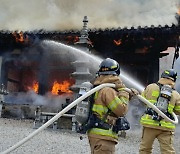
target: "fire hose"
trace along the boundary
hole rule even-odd
[[[115,84],[105,83],[106,84],[102,84],[92,89],[85,94],[78,98],[62,110],[58,113],[52,118],[36,130],[32,133],[28,135],[28,136],[21,140],[11,147],[3,152],[0,153],[1,154],[7,154],[18,148],[20,146],[29,140],[41,131],[48,127],[50,125],[68,111],[76,105],[97,91],[105,87],[115,87]],[[175,124],[178,124],[178,119],[176,115],[174,113],[172,114],[175,120],[172,120],[169,118],[154,105],[152,104],[147,100],[140,95],[137,95],[138,98],[147,105],[152,108],[161,116],[166,120],[171,122]],[[127,88],[125,89],[127,92],[131,92],[131,90]]]
[[[173,111],[172,114],[174,120],[171,119],[167,116],[160,110],[154,105],[151,103],[146,99],[140,95],[137,95],[138,99],[142,101],[144,103],[149,107],[153,109],[155,111],[162,117],[167,121],[174,123],[174,124],[178,124],[178,119],[175,113]],[[131,92],[131,90],[127,88],[125,88],[125,91],[129,92],[130,94]]]

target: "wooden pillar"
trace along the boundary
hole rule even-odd
[[[5,58],[1,56],[0,57],[0,84],[2,84],[3,83],[5,87],[7,87],[8,75],[8,69],[6,61],[5,63]]]
[[[149,74],[148,79],[149,83],[157,82],[159,79],[159,56],[155,55],[157,56],[153,55],[149,61]]]
[[[48,56],[46,52],[42,52],[44,53],[41,53],[39,66],[38,79],[39,87],[38,94],[44,95],[48,90],[49,88],[49,80],[48,82],[49,78],[49,61]]]

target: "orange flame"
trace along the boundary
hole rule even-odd
[[[38,93],[39,85],[37,81],[33,81],[33,83],[32,87],[28,87],[28,90],[32,90],[36,93]]]
[[[59,95],[65,93],[72,93],[71,89],[70,91],[69,88],[71,84],[71,83],[65,80],[65,81],[62,82],[64,83],[59,83],[56,81],[54,81],[52,89],[52,91],[51,91],[53,95]]]
[[[121,39],[117,40],[113,40],[114,44],[118,46],[122,44],[122,43]]]
[[[22,31],[20,33],[14,32],[13,35],[15,38],[16,42],[18,42],[23,43],[28,42],[28,37],[26,34],[25,37]]]
[[[66,44],[72,44],[73,42],[73,44],[79,41],[79,37],[77,36],[66,36],[65,39],[66,40]]]
[[[74,43],[79,41],[79,37],[77,36],[75,36],[73,41]]]

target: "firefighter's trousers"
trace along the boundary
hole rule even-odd
[[[90,147],[91,149],[91,154],[115,154],[115,148],[116,142],[111,141],[107,140],[101,139],[91,137],[87,137],[89,138]]]
[[[151,128],[145,127],[143,127],[142,136],[139,152],[139,154],[151,154],[152,152],[152,148],[154,140],[157,138],[157,139],[159,142],[161,154],[175,154],[175,151],[173,147],[174,132],[170,131],[166,131],[158,129]]]

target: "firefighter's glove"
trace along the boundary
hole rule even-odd
[[[122,98],[125,98],[129,100],[129,93],[124,90],[120,90],[119,92],[118,90],[118,97],[120,98],[124,97]]]
[[[131,92],[129,94],[130,99],[135,96],[140,94],[139,91],[133,88],[130,88]]]
[[[123,90],[121,89],[126,87],[125,86],[123,83],[119,82],[115,83],[115,89],[118,91]]]

